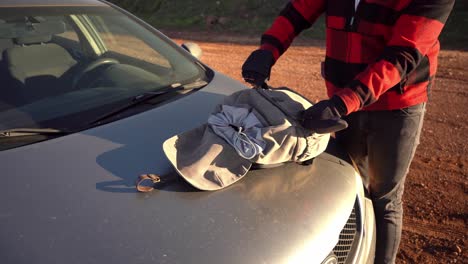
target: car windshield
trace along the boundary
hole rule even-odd
[[[139,95],[158,90],[181,86],[196,82],[201,83],[209,82],[206,69],[189,54],[161,35],[137,20],[111,7],[99,6],[82,7],[54,7],[0,8],[0,131],[19,128],[48,128],[72,130],[82,127],[90,121]]]

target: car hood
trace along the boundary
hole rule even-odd
[[[309,166],[290,164],[276,168],[251,171],[244,179],[224,190],[213,192],[198,191],[176,176],[167,161],[161,147],[165,139],[204,123],[216,104],[226,95],[244,88],[238,83],[217,73],[214,80],[204,89],[146,112],[89,130],[43,142],[0,152],[1,183],[0,192],[0,263],[263,263],[320,262],[332,249],[350,213],[356,198],[354,171],[350,165],[333,156],[324,153]],[[137,193],[134,187],[135,178],[142,173],[153,173],[176,178],[151,193]]]

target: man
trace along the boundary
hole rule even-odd
[[[298,34],[305,29],[310,27],[322,13],[326,13],[326,28],[327,40],[325,61],[322,65],[322,72],[330,99],[319,102],[304,112],[303,123],[305,127],[320,133],[337,132],[336,136],[353,158],[367,183],[370,195],[373,201],[376,218],[377,234],[376,263],[394,263],[400,242],[402,223],[402,197],[405,178],[419,140],[428,95],[436,72],[439,47],[438,37],[453,7],[454,0],[292,0],[286,6],[267,31],[262,36],[260,48],[252,53],[242,67],[242,74],[245,80],[256,85],[262,85],[269,77],[271,68],[279,57],[284,53]],[[346,122],[350,125],[346,130]]]

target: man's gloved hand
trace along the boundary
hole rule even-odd
[[[265,82],[270,76],[271,69],[275,62],[274,56],[271,51],[259,49],[251,53],[251,54],[244,63],[242,67],[242,75],[245,81],[252,84],[256,86],[264,86]]]
[[[347,122],[340,117],[345,114],[346,114],[347,110],[346,106],[342,100],[338,96],[334,96],[330,99],[321,101],[304,111],[302,117],[302,125],[303,127],[311,130],[316,133],[322,134],[336,132],[344,129],[348,127]]]

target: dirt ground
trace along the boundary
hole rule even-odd
[[[468,263],[467,242],[467,229],[468,215],[467,211],[468,173],[468,149],[466,137],[468,131],[468,52],[443,50],[439,58],[439,70],[427,110],[421,141],[410,169],[405,186],[404,203],[405,214],[402,240],[397,263]],[[273,69],[270,86],[285,86],[295,89],[314,101],[326,98],[324,83],[320,74],[320,62],[324,57],[323,44],[302,42],[292,47],[282,56]],[[175,33],[168,33],[179,43],[196,40],[203,50],[202,61],[220,72],[242,82],[240,70],[242,64],[247,57],[256,47],[254,39],[241,39],[233,37],[216,35],[200,40],[200,35],[187,36]],[[208,40],[217,40],[209,43]]]

